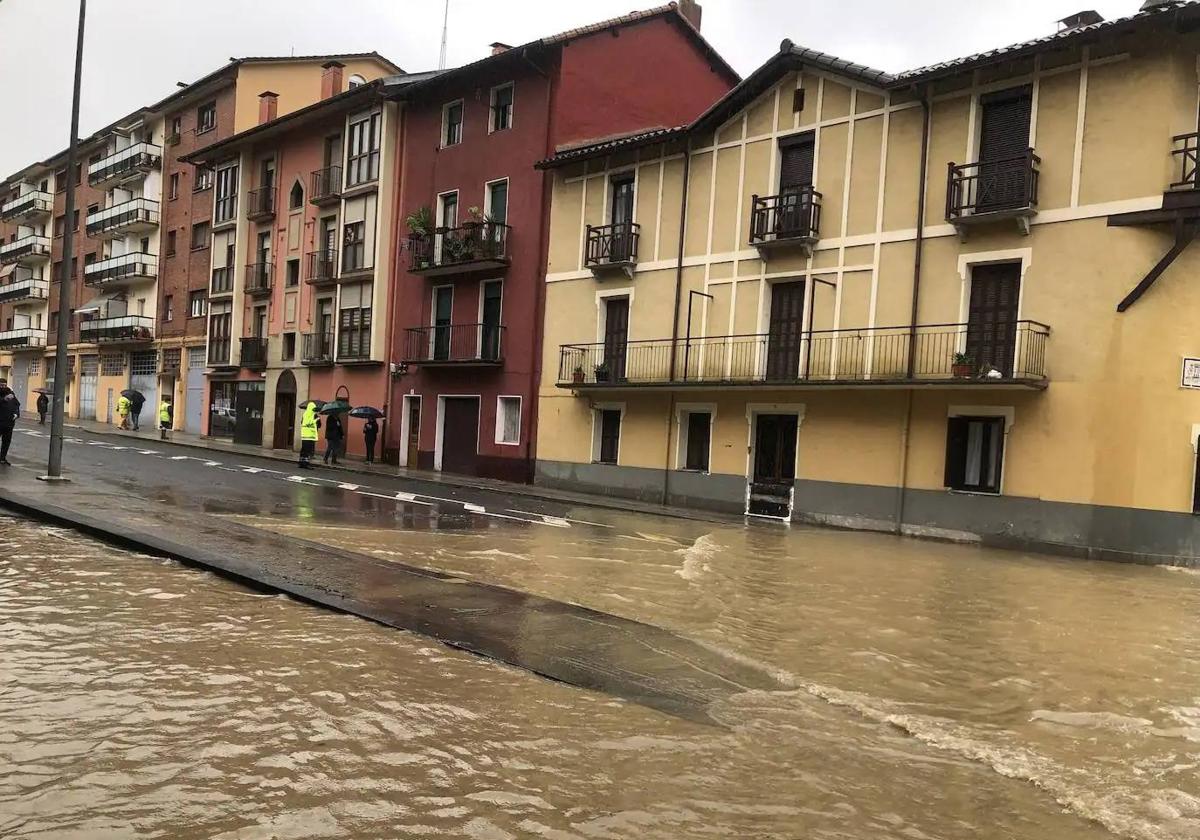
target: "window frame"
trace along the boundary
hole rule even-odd
[[[626,410],[624,403],[618,403],[600,402],[593,405],[592,453],[591,463],[618,466],[621,462],[621,444],[623,436],[624,417]],[[604,434],[603,429],[604,415],[609,412],[616,412],[618,416],[616,443],[616,450],[613,461],[604,460]]]
[[[382,111],[373,111],[349,119],[346,134],[344,181],[347,189],[378,181],[380,162],[380,145],[382,129]],[[365,169],[365,175],[360,171]]]
[[[204,220],[192,224],[191,229],[191,238],[189,244],[190,251],[208,250],[211,246],[212,234],[212,227],[211,222]],[[203,240],[203,244],[197,245],[197,241],[196,232],[198,228],[206,229],[207,233]]]
[[[465,129],[465,101],[463,97],[446,103],[442,107],[442,114],[440,138],[440,148],[444,149],[463,144]],[[449,118],[451,109],[458,105],[459,115],[457,138],[452,142],[448,142],[450,125]]]
[[[489,110],[488,131],[489,135],[495,133],[512,129],[514,124],[515,106],[515,81],[510,81],[492,87],[489,92]],[[496,126],[498,113],[497,106],[497,93],[507,89],[510,93],[508,105],[507,124],[501,127]]]
[[[178,172],[169,173],[168,184],[168,194],[169,200],[176,200],[179,196],[179,187],[181,178],[181,174]]]
[[[164,322],[171,322],[173,319],[173,295],[164,295],[163,300]]]
[[[217,226],[237,221],[240,168],[239,162],[235,161],[218,167],[215,172],[215,188],[212,224]]]
[[[1005,459],[1008,434],[1012,425],[1007,414],[986,408],[978,410],[965,407],[958,410],[952,409],[947,416],[946,447],[943,485],[952,492],[994,496],[1003,495]],[[994,430],[993,435],[985,440],[985,446],[991,445],[995,446],[994,482],[970,484],[965,480],[970,468],[969,436],[971,424],[981,424]],[[981,450],[979,468],[981,477],[987,464],[987,453]],[[961,453],[961,464],[955,462]]]
[[[169,257],[171,256],[175,256],[177,248],[177,231],[173,230],[168,230],[167,232],[165,246],[165,255]]]
[[[713,443],[717,413],[717,403],[679,403],[676,407],[676,470],[706,475],[712,473],[712,461]],[[704,414],[709,417],[708,434],[708,443],[705,456],[706,466],[702,469],[690,467],[687,463],[690,445],[690,417],[695,414]]]
[[[521,446],[521,426],[523,418],[523,397],[519,395],[498,395],[496,405],[496,416],[494,434],[496,445],[505,446]],[[516,400],[516,440],[505,440],[503,432],[503,412],[502,407],[506,401],[512,401]]]
[[[212,167],[196,166],[194,169],[196,175],[193,186],[193,193],[201,192],[213,188],[215,181],[215,172]]]
[[[208,300],[207,293],[202,290],[193,290],[189,292],[188,305],[188,319],[207,317],[208,309]]]
[[[504,184],[505,190],[505,215],[503,220],[499,223],[507,225],[509,201],[509,194],[511,185],[509,176],[488,180],[484,184],[484,213],[486,218],[491,218],[493,209],[492,200],[493,187]]]
[[[200,135],[216,129],[217,123],[217,104],[215,100],[211,100],[197,107],[196,114],[196,127],[195,134]],[[211,120],[207,122],[205,118],[211,114]]]

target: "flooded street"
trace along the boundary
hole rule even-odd
[[[704,523],[591,510],[569,529],[518,522],[402,531],[362,524],[238,516],[251,524],[573,602],[663,626],[779,670],[795,687],[792,691],[741,694],[714,712],[724,728],[700,725],[451,650],[423,638],[252,590],[178,564],[116,550],[75,534],[18,519],[0,521],[0,838],[534,837],[577,838],[777,837],[782,838],[1200,838],[1200,674],[1192,631],[1200,580],[1185,572],[1068,561],[859,534]]]

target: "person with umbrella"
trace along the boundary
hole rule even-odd
[[[46,417],[49,411],[49,400],[47,394],[43,391],[38,391],[38,397],[36,401],[36,409],[39,416],[39,425],[45,425]]]
[[[140,414],[144,406],[146,400],[144,395],[139,391],[131,389],[122,393],[129,398],[130,404],[130,413],[132,421],[132,431],[139,431],[140,427]]]
[[[0,465],[11,466],[7,458],[16,421],[20,413],[20,404],[13,391],[9,388],[5,379],[0,379]]]
[[[320,426],[320,421],[317,416],[317,402],[309,400],[305,405],[301,423],[301,448],[299,456],[299,467],[305,469],[311,469],[311,460],[314,455]]]
[[[383,412],[371,406],[360,406],[348,412],[350,417],[366,419],[363,429],[366,456],[365,463],[375,463],[374,453],[379,431],[378,418],[383,417]]]
[[[323,460],[325,464],[329,464],[331,457],[333,465],[338,465],[338,455],[345,435],[343,426],[337,413],[329,413],[325,427],[326,449]]]

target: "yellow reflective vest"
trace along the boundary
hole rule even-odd
[[[117,403],[117,410],[119,415],[125,415],[129,413],[131,408],[131,402],[128,397],[121,396]]]
[[[170,409],[170,403],[165,401],[160,404],[159,413],[159,420],[161,424],[169,424],[171,420]]]
[[[301,422],[301,440],[318,441],[318,425],[316,405],[314,402],[309,402],[306,407]]]

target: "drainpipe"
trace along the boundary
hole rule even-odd
[[[553,181],[544,170],[539,170],[542,181],[542,198],[535,281],[534,341],[530,385],[530,420],[525,442],[526,460],[526,482],[532,484],[536,476],[536,431],[538,427],[540,401],[539,397],[543,367],[546,291],[545,269],[548,265],[548,233]],[[529,57],[527,51],[523,50],[520,56],[535,72],[546,80],[545,135],[543,149],[547,157],[553,154],[553,106],[555,90],[555,78]]]
[[[927,186],[928,153],[932,119],[930,89],[928,84],[921,98],[923,121],[919,178],[913,275],[913,286],[909,333],[909,348],[907,364],[907,375],[910,380],[915,373],[916,332],[922,264]],[[905,510],[908,464],[911,438],[910,434],[913,404],[913,391],[911,387],[907,391],[905,419],[902,431],[899,484],[895,510],[895,533],[902,534]]]
[[[386,450],[391,428],[393,391],[397,384],[391,373],[394,353],[394,344],[397,315],[395,308],[395,296],[400,280],[402,245],[401,227],[405,176],[407,121],[404,104],[398,101],[396,105],[399,124],[399,145],[395,152],[395,157],[399,171],[398,176],[394,181],[397,185],[394,201],[393,222],[395,234],[391,268],[387,298],[387,334],[383,375],[385,382],[384,400],[382,408],[384,412],[384,431],[381,450]],[[396,441],[398,453],[403,443],[398,437]],[[402,422],[395,425],[398,430],[402,428]],[[379,453],[382,462],[384,453]],[[411,468],[417,465],[407,465]]]
[[[681,302],[683,265],[690,166],[690,137],[685,146],[682,183],[676,271],[670,357],[670,379],[673,384],[676,377],[677,342]],[[668,407],[666,439],[661,497],[661,504],[665,506],[668,502],[674,427],[675,392],[671,387]]]

